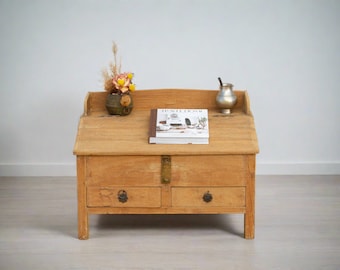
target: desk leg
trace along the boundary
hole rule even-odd
[[[244,215],[244,237],[247,239],[254,239],[255,235],[255,155],[250,155],[248,156],[247,157],[248,171],[246,193],[246,212]]]
[[[85,184],[86,178],[86,165],[85,163],[86,161],[84,156],[77,156],[77,183],[78,205],[78,238],[82,240],[85,240],[89,238],[88,221],[88,215],[86,207],[86,182]]]

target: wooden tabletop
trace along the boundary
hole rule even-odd
[[[207,90],[165,89],[156,89],[154,90],[138,90],[133,93],[134,108],[129,116],[109,116],[105,108],[105,100],[107,93],[103,92],[90,92],[85,99],[84,112],[80,119],[76,140],[73,153],[77,155],[215,155],[238,154],[255,154],[259,152],[258,144],[253,116],[250,110],[249,99],[246,91],[235,91],[238,101],[231,115],[222,115],[216,107],[215,99],[218,91]],[[208,145],[196,145],[191,144],[183,145],[148,144],[148,131],[151,108],[207,108],[209,112],[209,128],[210,136]]]

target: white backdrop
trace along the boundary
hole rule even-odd
[[[84,97],[88,91],[102,91],[101,71],[112,59],[111,46],[114,39],[118,44],[124,70],[133,71],[138,89],[162,88],[185,88],[218,89],[218,76],[235,85],[235,89],[248,89],[259,138],[260,150],[257,161],[257,174],[340,174],[340,116],[338,104],[340,100],[340,0],[288,0],[282,1],[260,0],[131,0],[127,1],[101,0],[0,0],[0,57],[1,61],[0,84],[0,175],[75,175],[75,158],[72,154],[79,117],[82,113]]]

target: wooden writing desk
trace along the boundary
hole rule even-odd
[[[230,116],[223,116],[216,107],[215,100],[218,91],[200,90],[159,89],[157,90],[138,90],[133,93],[134,109],[129,116],[109,116],[105,108],[106,92],[91,92],[86,96],[84,112],[80,119],[74,150],[77,160],[78,216],[78,239],[88,239],[89,235],[88,214],[208,214],[239,213],[244,214],[244,237],[248,239],[254,238],[255,200],[255,162],[258,146],[253,116],[250,110],[249,98],[246,91],[235,91],[238,101]],[[148,144],[148,133],[150,108],[207,108],[209,112],[210,141],[208,145],[162,145]]]

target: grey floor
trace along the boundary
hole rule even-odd
[[[340,176],[258,176],[256,187],[256,240],[243,240],[243,215],[237,215],[116,215],[90,216],[90,240],[83,241],[77,240],[76,187],[76,177],[45,178],[0,178],[0,270],[25,269],[94,269],[98,270],[111,269],[234,269],[340,269]]]

